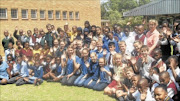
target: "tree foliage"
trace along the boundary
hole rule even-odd
[[[142,5],[146,4],[150,2],[150,0],[139,0],[139,2],[136,1],[138,0],[108,0],[110,1],[101,5],[101,18],[104,19],[110,20],[110,23],[113,24],[121,24],[119,25],[123,26],[127,24],[127,22],[131,22],[131,26],[132,25],[138,24],[142,22],[142,18],[143,18],[142,16],[138,17],[128,17],[124,18],[122,14],[123,14],[123,12],[127,11]]]

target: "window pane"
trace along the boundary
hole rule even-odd
[[[7,18],[7,10],[5,9],[0,8],[0,18]]]
[[[76,12],[75,16],[77,20],[78,18],[79,20],[79,12]]]
[[[53,19],[53,11],[48,11],[48,17],[49,19]]]
[[[38,11],[34,10],[31,10],[31,18],[37,18],[37,13],[36,12]]]
[[[56,19],[60,19],[60,11],[56,11]]]
[[[11,9],[11,18],[18,18],[18,10],[16,9]]]
[[[22,18],[27,18],[27,10],[22,10]]]
[[[69,12],[69,18],[72,19],[73,19],[73,12]]]
[[[41,10],[40,12],[40,16],[41,20],[43,18],[45,18],[45,11]]]
[[[63,13],[63,19],[67,19],[67,12],[65,10]]]

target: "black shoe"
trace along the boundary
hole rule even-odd
[[[47,82],[53,82],[53,80],[52,79],[48,79]]]

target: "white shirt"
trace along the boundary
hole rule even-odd
[[[147,93],[145,101],[155,101],[155,99],[153,98],[149,88],[147,89]]]
[[[174,77],[171,69],[168,69],[167,72],[169,73],[170,77],[170,79],[174,82],[176,86],[178,91],[180,91],[180,87],[178,83],[176,81]],[[180,70],[178,66],[175,70],[176,73],[179,78],[180,76]]]
[[[134,46],[133,46],[135,39],[135,35],[134,37],[133,32],[130,32],[128,37],[124,40],[126,43],[126,48],[130,53],[134,50]]]
[[[168,96],[172,98],[175,94],[175,91],[171,88],[167,88]],[[171,81],[171,79],[167,85],[168,87],[170,85]]]

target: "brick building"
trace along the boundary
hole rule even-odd
[[[4,33],[3,35],[4,30],[8,30],[10,34],[13,34],[16,25],[19,29],[23,29],[25,31],[29,30],[29,29],[33,31],[33,28],[37,27],[38,28],[42,28],[46,31],[45,25],[49,23],[55,25],[57,29],[57,27],[59,27],[63,28],[63,26],[67,23],[69,24],[69,28],[70,28],[74,25],[84,27],[84,21],[89,20],[91,25],[96,25],[100,26],[101,24],[100,0],[0,0],[0,41],[1,39],[0,46],[0,51],[1,55],[3,53],[2,40],[4,37]]]

